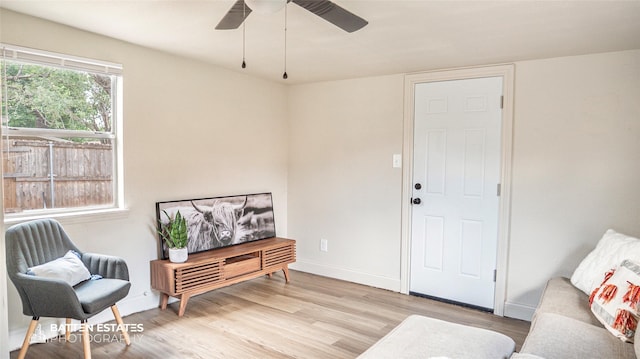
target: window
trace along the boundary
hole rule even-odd
[[[2,105],[2,143],[4,202],[5,218],[45,215],[120,207],[122,188],[119,178],[120,117],[122,81],[120,65],[13,46],[0,44],[2,58],[0,69]]]

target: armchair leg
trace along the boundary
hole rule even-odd
[[[69,342],[70,341],[71,329],[71,318],[66,318],[65,324],[65,342]]]
[[[83,344],[84,358],[87,359],[91,359],[90,339],[89,334],[89,330],[87,322],[87,320],[83,320],[81,323],[82,340]]]
[[[115,318],[116,322],[121,329],[122,335],[124,339],[127,346],[131,344],[129,335],[124,324],[118,309],[116,305],[114,304],[111,308],[112,311]]]
[[[31,338],[37,326],[38,320],[39,322],[39,317],[33,317],[31,321],[22,346],[18,356],[18,359],[24,359],[25,357],[30,344]]]

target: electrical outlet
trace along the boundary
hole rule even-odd
[[[320,251],[324,252],[328,252],[328,241],[325,239],[321,239],[320,242]]]

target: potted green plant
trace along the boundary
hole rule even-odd
[[[169,258],[171,262],[180,263],[185,262],[188,257],[188,251],[187,247],[188,241],[186,219],[181,215],[180,211],[177,211],[174,217],[169,216],[167,212],[163,210],[168,219],[167,223],[161,223],[161,227],[159,233],[169,248]]]

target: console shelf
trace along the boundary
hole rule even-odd
[[[174,297],[180,299],[178,315],[183,317],[189,298],[192,296],[261,276],[262,275],[270,275],[279,270],[283,271],[287,284],[289,280],[288,264],[296,261],[295,240],[275,237],[223,248],[189,255],[189,259],[183,263],[173,263],[168,260],[157,260],[151,261],[151,287],[161,292],[160,306],[162,310],[166,309],[169,297]]]

